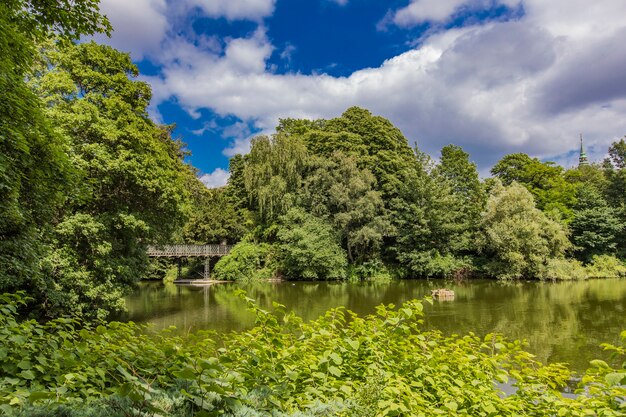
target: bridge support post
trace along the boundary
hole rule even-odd
[[[179,257],[177,260],[177,280],[181,280],[182,278],[182,258]]]
[[[204,268],[204,278],[205,280],[209,280],[210,278],[210,257],[206,256],[208,257],[205,257]]]

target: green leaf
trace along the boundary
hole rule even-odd
[[[50,399],[54,398],[56,395],[56,393],[47,391],[39,391],[37,392],[32,392],[29,396],[29,401],[34,402],[39,400]]]
[[[197,378],[197,374],[193,368],[189,367],[186,368],[182,370],[173,372],[173,375],[177,377],[178,378],[188,380],[194,380]]]
[[[329,373],[334,376],[336,377],[340,377],[341,376],[341,372],[340,369],[334,366],[330,366],[328,369]]]
[[[35,378],[35,374],[30,370],[26,370],[21,372],[17,375],[25,379],[30,380],[34,380]]]
[[[621,372],[619,373],[610,373],[605,376],[605,379],[608,384],[612,386],[617,385],[619,385],[623,383],[626,383],[626,372]]]
[[[446,403],[445,402],[445,407],[452,411],[456,411],[458,407],[458,404],[454,401],[450,401]]]
[[[590,361],[590,365],[597,368],[609,368],[609,365],[604,361],[602,360],[597,359]]]

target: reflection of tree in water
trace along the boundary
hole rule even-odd
[[[453,303],[435,304],[427,314],[426,322],[428,327],[441,329],[446,332],[462,332],[474,331],[481,335],[491,332],[499,332],[516,339],[526,339],[529,343],[529,350],[536,354],[539,360],[546,362],[569,361],[575,369],[584,369],[591,357],[606,357],[598,346],[602,342],[616,342],[620,331],[626,327],[623,311],[626,305],[626,282],[593,280],[585,282],[545,283],[505,283],[493,282],[480,285],[465,285],[455,288],[457,296]]]
[[[313,282],[256,283],[247,285],[221,284],[205,287],[183,287],[149,283],[128,300],[129,313],[126,317],[139,322],[151,321],[158,329],[174,325],[181,331],[192,329],[207,328],[219,331],[240,330],[253,325],[253,316],[246,309],[244,303],[233,291],[241,287],[265,309],[271,309],[274,301],[283,304],[307,320],[316,318],[331,308],[342,306],[361,315],[374,313],[376,305],[393,303],[397,306],[405,301],[429,295],[431,289],[445,287],[453,289],[456,294],[454,301],[434,302],[432,306],[426,305],[425,327],[439,329],[446,333],[466,333],[472,331],[480,335],[492,332],[500,332],[511,338],[528,340],[530,350],[543,362],[569,361],[575,369],[584,369],[591,357],[605,357],[598,346],[602,342],[616,343],[621,330],[626,328],[626,280],[596,280],[560,283],[469,281],[459,283],[421,280],[417,281],[395,281],[388,283],[365,282],[359,283]]]

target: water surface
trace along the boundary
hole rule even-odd
[[[440,330],[448,334],[464,334],[471,331],[482,336],[491,332],[499,332],[511,338],[528,340],[528,349],[544,363],[567,362],[577,371],[584,370],[592,358],[609,359],[599,347],[601,342],[618,343],[621,330],[626,330],[626,280],[613,279],[550,283],[532,282],[505,283],[486,280],[475,280],[459,283],[419,280],[394,281],[389,283],[288,282],[262,283],[245,286],[234,284],[217,284],[205,287],[194,287],[157,283],[143,283],[135,294],[127,299],[128,314],[125,318],[136,322],[151,323],[158,329],[175,325],[180,333],[200,329],[213,329],[221,332],[249,328],[253,323],[253,316],[245,309],[245,303],[232,292],[241,287],[264,308],[271,308],[273,301],[279,302],[306,319],[314,319],[330,308],[342,306],[359,314],[373,314],[376,305],[385,304],[397,304],[428,295],[432,289],[444,286],[455,290],[456,296],[453,301],[435,301],[433,306],[426,305],[425,327]]]

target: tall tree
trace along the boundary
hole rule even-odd
[[[110,24],[98,11],[98,1],[92,0],[78,2],[67,0],[49,2],[30,0],[5,0],[0,3],[0,88],[0,291],[9,291],[19,288],[29,288],[30,280],[40,275],[39,261],[44,251],[43,247],[49,231],[48,223],[53,219],[56,209],[62,204],[72,176],[63,140],[51,127],[43,112],[41,103],[28,87],[25,80],[32,75],[32,69],[37,52],[36,44],[55,37],[66,41],[97,32],[106,33],[110,31]]]
[[[328,220],[339,232],[341,240],[351,263],[361,263],[374,258],[379,258],[383,239],[391,231],[391,224],[385,216],[384,205],[380,192],[376,191],[376,179],[368,169],[358,169],[355,158],[336,151],[330,158],[318,157],[311,158],[308,169],[310,170],[303,181],[301,196],[303,206],[314,215]]]
[[[609,203],[617,212],[622,222],[626,224],[626,139],[622,139],[613,143],[609,150],[609,156],[604,163],[606,176],[608,181],[608,185],[606,191],[606,196]],[[618,238],[618,249],[620,256],[626,257],[626,229],[624,229]]]
[[[525,154],[518,153],[505,156],[491,170],[492,174],[501,180],[504,185],[510,185],[514,181],[526,187],[534,195],[538,209],[548,212],[553,211],[559,215],[566,223],[572,219],[573,213],[572,208],[575,204],[576,186],[565,179],[563,168],[551,162],[542,162],[536,158],[531,158]]]
[[[589,261],[596,255],[610,254],[615,256],[619,235],[624,230],[624,225],[617,211],[609,206],[600,193],[593,186],[583,185],[578,192],[574,218],[570,224],[571,238],[576,247],[576,251],[579,258],[584,261]]]
[[[281,132],[271,137],[260,136],[253,139],[250,152],[245,159],[243,173],[243,181],[249,200],[250,207],[257,211],[261,221],[266,224],[270,224],[287,211],[294,204],[295,194],[301,184],[307,153],[304,143],[296,138],[291,138]]]
[[[410,175],[398,189],[399,193],[398,197],[391,200],[391,217],[397,232],[396,242],[388,249],[394,254],[396,259],[411,275],[424,277],[433,276],[445,277],[468,267],[467,263],[455,255],[467,249],[467,225],[464,213],[459,209],[463,203],[454,193],[452,183],[442,176],[436,173],[435,165],[428,155],[415,148],[415,164],[419,169],[416,174]]]
[[[469,161],[469,155],[460,146],[448,145],[441,149],[441,157],[439,163],[433,172],[435,182],[446,183],[450,185],[455,205],[449,206],[447,210],[454,211],[460,214],[457,221],[460,229],[459,236],[455,238],[455,252],[469,252],[473,250],[473,244],[481,212],[484,208],[487,196],[484,187],[480,181],[476,164]]]
[[[48,314],[71,310],[90,315],[106,316],[110,311],[123,308],[123,297],[144,272],[147,262],[145,244],[166,241],[183,223],[189,200],[186,184],[193,172],[182,160],[182,152],[171,138],[169,127],[154,125],[146,111],[152,92],[147,84],[133,79],[139,73],[128,54],[92,42],[55,48],[47,52],[46,69],[35,84],[48,109],[47,113],[58,129],[68,139],[72,164],[77,168],[80,180],[63,209],[58,212],[55,233],[55,249],[47,259],[48,278],[38,283],[38,293]]]

